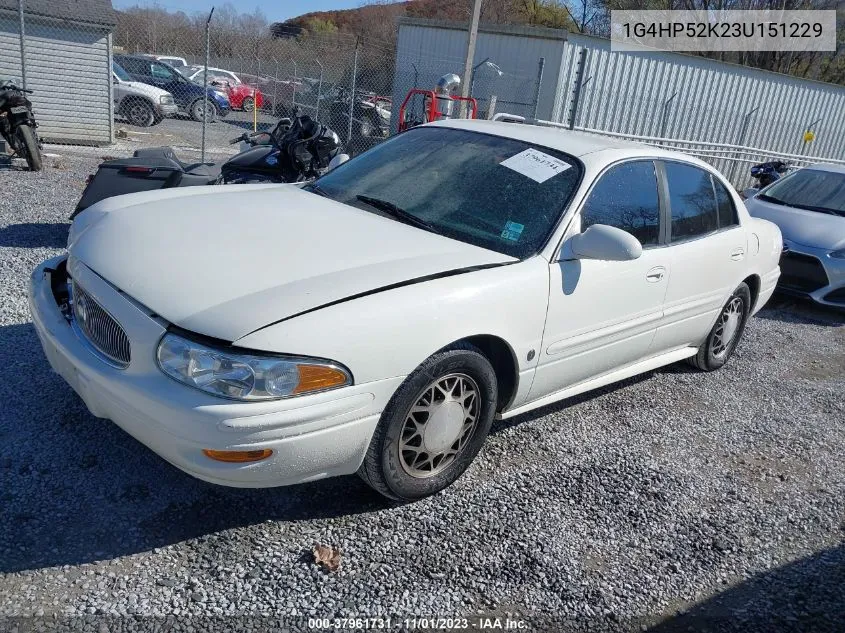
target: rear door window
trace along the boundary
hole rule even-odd
[[[671,212],[671,241],[676,242],[696,238],[717,230],[719,226],[719,215],[716,194],[709,172],[694,166],[673,162],[664,162],[668,187]]]

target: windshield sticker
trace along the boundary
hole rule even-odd
[[[524,225],[509,220],[506,224],[504,229],[501,234],[501,238],[511,241],[518,241],[519,238],[524,229]]]
[[[504,166],[532,179],[538,183],[542,183],[556,175],[569,169],[571,165],[539,150],[533,148],[529,148],[501,162],[500,165]]]

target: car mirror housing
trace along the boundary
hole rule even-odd
[[[627,261],[634,260],[640,257],[642,253],[642,245],[636,237],[621,229],[607,225],[596,224],[589,227],[583,232],[572,237],[569,241],[570,250],[575,259],[592,259],[610,261]]]

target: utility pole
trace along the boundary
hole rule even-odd
[[[467,46],[467,52],[463,77],[462,78],[462,86],[461,93],[464,98],[470,96],[470,85],[476,46],[477,33],[480,19],[481,4],[482,0],[474,0],[473,11],[468,35]]]

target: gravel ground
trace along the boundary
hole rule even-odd
[[[92,418],[68,386],[49,370],[30,322],[25,296],[28,274],[37,263],[62,251],[68,216],[96,159],[67,155],[38,175],[0,165],[0,334],[0,615],[88,615],[218,616],[191,620],[199,628],[237,629],[270,621],[222,617],[238,615],[345,615],[533,617],[531,630],[632,630],[845,631],[845,329],[842,315],[780,298],[751,321],[735,358],[722,370],[708,375],[677,365],[496,425],[476,463],[454,487],[431,499],[399,507],[387,505],[354,476],[282,489],[236,490],[203,483],[177,471],[108,422]],[[310,552],[316,542],[341,549],[340,570],[329,574],[314,565]],[[0,619],[0,631],[14,621]]]

